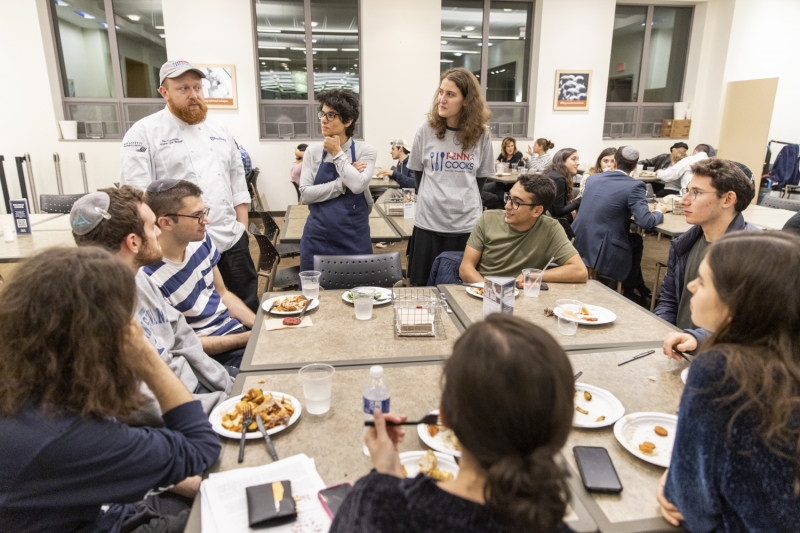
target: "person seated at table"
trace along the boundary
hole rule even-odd
[[[529,157],[525,161],[527,170],[536,173],[541,173],[552,162],[552,155],[547,153],[550,149],[554,148],[554,143],[547,139],[543,138],[539,138],[535,142],[533,146],[528,146],[526,151]]]
[[[438,482],[420,473],[415,478],[406,478],[396,447],[405,434],[401,427],[386,425],[407,420],[406,415],[375,413],[375,426],[367,431],[364,437],[374,469],[358,481],[343,502],[332,523],[330,533],[390,532],[401,533],[422,531],[434,533],[534,531],[544,533],[571,531],[562,522],[567,507],[568,495],[565,470],[557,456],[571,430],[574,388],[572,368],[564,351],[552,337],[541,328],[519,318],[501,314],[494,314],[471,326],[455,343],[452,356],[444,362],[440,410],[442,423],[452,429],[461,445],[460,471],[454,480]]]
[[[645,183],[634,179],[630,175],[637,166],[639,152],[631,146],[622,146],[615,152],[616,169],[595,175],[587,184],[582,200],[580,215],[572,226],[576,237],[575,246],[587,267],[602,275],[623,283],[627,297],[643,305],[649,304],[650,292],[644,283],[641,271],[641,261],[643,250],[643,241],[640,235],[629,231],[631,214],[638,226],[648,230],[663,222],[666,206],[658,203],[652,213],[647,202]]]
[[[681,400],[670,466],[661,479],[657,495],[663,516],[674,525],[682,524],[688,531],[795,531],[800,523],[800,414],[800,304],[796,296],[800,291],[800,236],[776,231],[759,233],[741,232],[726,235],[710,246],[694,280],[690,282],[692,323],[715,333],[702,345],[701,354],[693,359]]]
[[[580,206],[582,200],[573,198],[573,182],[578,170],[579,162],[579,155],[576,149],[565,148],[558,151],[553,157],[551,164],[542,172],[556,183],[556,196],[548,211],[555,218],[565,218],[571,225],[576,211]]]
[[[584,192],[587,180],[592,175],[616,169],[616,162],[614,156],[617,149],[612,146],[601,151],[594,166],[584,171],[581,178],[579,197],[582,197]]]
[[[657,177],[664,182],[664,189],[657,193],[657,197],[661,198],[673,194],[682,194],[687,187],[692,178],[692,173],[691,169],[692,165],[715,155],[715,150],[709,144],[698,144],[694,150],[692,155],[684,158],[667,168],[657,171]]]
[[[227,399],[232,389],[236,369],[226,369],[204,352],[200,341],[181,313],[176,310],[164,300],[158,288],[140,268],[162,261],[162,251],[158,241],[160,231],[156,224],[156,218],[151,209],[143,201],[143,192],[129,185],[90,193],[77,200],[71,209],[70,220],[74,240],[78,246],[98,246],[112,253],[127,266],[136,284],[136,305],[134,317],[142,327],[147,338],[189,391],[193,392],[207,414],[215,407]],[[141,410],[125,420],[128,424],[161,426],[161,413],[151,391],[145,387],[142,391],[147,401]]]
[[[505,137],[501,143],[501,151],[496,160],[496,162],[512,165],[517,165],[529,158],[522,153],[523,152],[517,150],[516,145],[516,140],[512,137]]]
[[[511,189],[511,184],[506,184],[494,181],[490,181],[485,184],[481,193],[482,203],[486,209],[502,209],[505,203],[504,198],[506,192]],[[516,140],[512,137],[507,137],[502,140],[501,147],[501,154],[497,157],[496,162],[515,166],[521,164],[528,158],[520,151],[516,150]]]
[[[402,188],[416,189],[416,180],[413,171],[407,167],[409,153],[408,144],[402,137],[391,141],[391,158],[399,162],[393,169],[381,169],[375,176],[382,178],[388,177],[395,180]]]
[[[184,479],[201,474],[217,460],[220,452],[219,438],[212,429],[207,414],[163,360],[131,314],[136,305],[137,288],[128,266],[100,247],[90,246],[75,248],[50,248],[23,261],[0,292],[0,371],[3,377],[0,395],[0,531],[122,531],[143,532],[183,530],[192,501],[170,493],[158,494]],[[144,382],[159,403],[163,428],[135,428],[118,422],[141,408],[144,399],[138,390]]]
[[[648,170],[652,168],[656,171],[662,170],[671,167],[684,158],[687,157],[688,145],[683,142],[677,142],[670,147],[670,153],[661,154],[650,159],[640,160],[639,165],[642,165],[644,170]]]
[[[154,182],[148,186],[144,199],[154,213],[161,232],[158,239],[163,252],[162,261],[144,267],[144,271],[153,281],[169,304],[181,312],[200,339],[204,352],[223,365],[239,368],[256,316],[238,297],[226,288],[217,266],[221,256],[206,231],[210,209],[205,207],[201,189],[190,181],[165,179]]]
[[[530,174],[520,177],[509,192],[504,211],[488,210],[484,212],[470,235],[459,270],[459,276],[464,283],[482,282],[485,276],[500,276],[521,278],[521,270],[525,268],[545,268],[552,256],[559,266],[547,269],[543,275],[543,281],[581,283],[588,279],[587,271],[578,253],[567,238],[563,229],[556,220],[543,214],[555,197],[556,187],[551,179],[540,174]]]
[[[714,158],[701,161],[692,166],[693,177],[688,186],[688,193],[681,198],[686,223],[693,225],[687,231],[672,241],[668,257],[667,268],[658,303],[653,311],[656,315],[682,329],[693,328],[690,307],[691,294],[686,290],[688,284],[696,278],[698,269],[709,245],[727,233],[737,231],[761,231],[745,221],[742,214],[754,197],[755,192],[753,184],[735,164],[723,159]]]

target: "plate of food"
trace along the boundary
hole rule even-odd
[[[368,287],[375,289],[374,300],[374,305],[381,305],[389,303],[392,301],[393,292],[391,289],[376,287]],[[345,302],[353,304],[353,296],[352,291],[348,290],[342,294],[342,298]]]
[[[283,296],[279,296],[265,300],[262,304],[262,309],[266,312],[277,315],[295,315],[302,312],[307,304],[308,298],[300,294],[301,295]],[[313,310],[319,306],[319,298],[314,298],[310,305],[308,310]],[[275,307],[272,307],[273,303],[276,303]]]
[[[482,299],[484,296],[484,282],[478,282],[470,285],[466,287],[466,292],[471,295]],[[515,287],[514,292],[515,297],[520,294],[520,290]]]
[[[237,439],[241,438],[243,416],[242,412],[245,407],[249,405],[253,412],[254,418],[245,436],[246,439],[254,439],[263,437],[255,421],[255,415],[260,415],[268,434],[272,435],[281,431],[295,423],[300,416],[302,409],[300,402],[293,396],[281,392],[263,391],[258,388],[252,388],[245,394],[232,397],[214,408],[209,416],[209,420],[215,432],[222,436]]]
[[[677,416],[664,413],[652,412],[641,412],[627,415],[619,419],[614,426],[614,435],[621,445],[635,456],[645,461],[665,468],[669,467],[677,425]]]
[[[579,311],[563,310],[557,306],[553,311],[556,316],[585,325],[600,325],[614,322],[617,316],[611,311],[602,307],[586,304],[582,304]]]
[[[459,471],[459,467],[452,456],[428,450],[429,451],[412,451],[399,454],[400,460],[406,477],[412,478],[417,476],[419,472],[438,481],[449,481],[457,477]]]
[[[427,445],[436,451],[457,457],[461,457],[460,445],[457,438],[452,430],[440,424],[436,425],[418,424],[417,427],[420,439]],[[439,415],[439,410],[437,409],[427,414]]]
[[[595,386],[577,382],[575,388],[573,426],[584,428],[598,428],[612,425],[624,415],[625,409],[621,402],[609,391]]]

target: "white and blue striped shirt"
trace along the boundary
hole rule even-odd
[[[228,314],[228,310],[214,286],[213,269],[221,258],[208,233],[203,241],[189,243],[186,249],[184,262],[178,263],[165,259],[159,263],[142,268],[159,288],[161,293],[168,302],[185,316],[187,322],[198,336],[223,336],[242,325]]]

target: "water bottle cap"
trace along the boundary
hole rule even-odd
[[[370,377],[375,379],[380,378],[383,376],[383,370],[382,366],[377,365],[370,367]]]

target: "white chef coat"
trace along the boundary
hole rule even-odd
[[[208,232],[217,248],[222,252],[227,251],[240,239],[245,229],[243,225],[237,221],[234,206],[250,203],[250,196],[247,188],[242,160],[236,144],[230,132],[221,124],[210,118],[196,125],[189,125],[175,116],[166,108],[135,123],[123,137],[120,183],[130,185],[145,190],[151,181],[168,178],[183,179],[193,182],[201,188],[206,207],[210,207]]]

